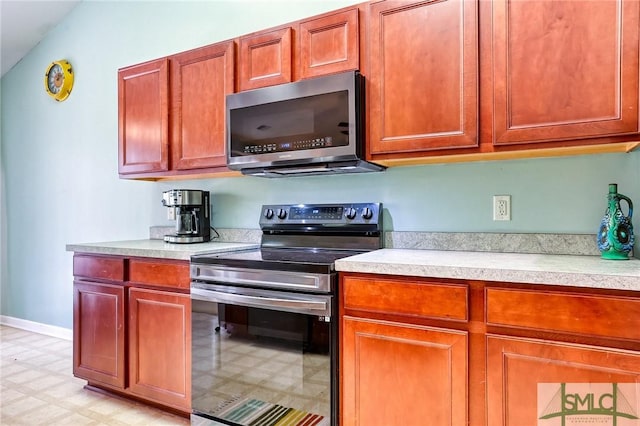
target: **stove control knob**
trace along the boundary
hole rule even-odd
[[[274,214],[274,212],[273,210],[268,208],[264,212],[264,217],[269,220],[273,218]]]
[[[350,220],[354,219],[356,217],[357,213],[356,209],[352,208],[347,208],[345,211],[345,217]]]
[[[369,208],[364,208],[362,212],[362,217],[367,220],[371,219],[373,216],[373,211]]]
[[[277,217],[280,219],[285,219],[287,216],[287,211],[284,209],[278,209],[277,212]]]

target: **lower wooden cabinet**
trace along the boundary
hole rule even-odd
[[[342,352],[342,425],[370,426],[375,425],[467,425],[466,406],[467,372],[467,332],[448,330],[391,322],[345,317],[343,321]]]
[[[613,384],[621,385],[627,383],[632,384],[633,394],[626,395],[635,415],[640,400],[637,394],[637,388],[640,384],[640,352],[619,350],[610,348],[492,335],[487,336],[487,424],[499,426],[544,425],[547,419],[552,426],[554,420],[561,420],[556,414],[564,414],[563,422],[578,418],[586,419],[589,415],[584,411],[602,406],[607,409],[614,409],[612,398],[601,399],[602,395],[613,395]],[[603,413],[598,416],[606,425],[605,419],[612,420],[611,416]],[[563,383],[568,388],[563,399],[561,391]],[[622,403],[617,411],[627,414]],[[600,384],[594,390],[588,384]],[[624,398],[624,391],[619,394]]]
[[[121,389],[125,389],[125,320],[124,316],[125,298],[125,293],[123,285],[117,285],[94,282],[74,281],[74,315],[73,372],[75,376],[107,384]]]
[[[640,413],[640,292],[558,286],[343,273],[340,282],[341,357],[340,362],[340,413],[342,426],[411,425],[544,426],[579,424],[638,424]]]
[[[189,295],[175,294],[165,291],[129,288],[129,387],[131,392],[137,395],[169,403],[175,406],[190,407],[191,372],[190,354],[191,340],[191,312]]]
[[[75,254],[74,259],[74,376],[88,380],[89,385],[140,399],[184,413],[190,413],[191,407],[191,304],[188,292],[189,275],[188,262],[157,259],[132,259],[115,256],[106,256]]]
[[[468,383],[468,356],[469,334],[465,329],[469,316],[467,286],[459,283],[432,281],[408,278],[402,279],[360,275],[349,275],[342,278],[340,299],[341,323],[341,422],[342,426],[424,425],[428,424],[458,426],[468,425],[467,395]],[[426,321],[435,321],[436,326],[424,325]],[[420,300],[428,300],[434,303],[416,303]],[[449,328],[448,324],[455,324],[459,329]]]

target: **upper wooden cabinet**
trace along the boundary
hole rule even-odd
[[[225,133],[225,96],[234,92],[234,74],[235,54],[233,42],[225,42],[176,55],[170,58],[171,95],[171,133],[172,169],[183,170],[226,166]]]
[[[492,5],[492,39],[494,91],[493,110],[494,144],[501,145],[579,139],[626,134],[638,132],[638,112],[639,94],[638,79],[639,19],[640,2],[633,0],[591,1],[582,2],[566,1],[527,1],[493,0]],[[489,51],[483,57],[489,59]]]
[[[118,73],[119,139],[119,165],[118,170],[120,174],[167,171],[169,167],[169,126],[168,122],[169,102],[168,84],[169,80],[169,67],[168,58],[161,59],[121,69]]]
[[[159,171],[164,175],[222,167],[226,172],[225,135],[225,96],[234,91],[235,59],[234,41],[228,41],[186,52],[169,57],[119,70],[119,174],[157,176]]]
[[[295,22],[287,26],[263,31],[244,36],[239,38],[239,56],[238,60],[239,78],[238,91],[248,90],[346,71],[359,69],[360,61],[360,41],[359,8],[351,8],[321,15],[306,20]]]
[[[119,70],[119,174],[124,177],[157,178],[227,172],[225,149],[225,96],[236,91],[244,91],[357,69],[366,79],[366,158],[388,166],[453,161],[465,161],[605,152],[628,152],[640,146],[639,103],[640,2],[636,0],[597,0],[582,2],[566,0],[530,1],[506,0],[388,0],[363,3],[239,37],[235,39]]]
[[[292,82],[292,42],[293,32],[290,27],[279,29],[241,37],[239,41],[240,50],[239,55],[239,90],[242,91],[284,83]]]
[[[375,160],[376,154],[413,153],[447,148],[476,147],[478,143],[478,17],[476,2],[459,0],[410,2],[404,1],[388,1],[373,3],[370,8],[369,25],[370,34],[369,47],[370,71],[367,76],[369,85],[368,97],[369,113],[368,117],[370,152]]]
[[[299,33],[300,37],[299,53],[300,71],[300,78],[304,79],[329,74],[359,69],[359,9],[351,9],[346,11],[304,21],[300,23]]]

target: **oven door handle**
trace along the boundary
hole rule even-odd
[[[329,317],[331,316],[331,307],[328,301],[322,300],[296,299],[287,298],[283,297],[261,296],[232,293],[210,290],[204,290],[196,288],[191,288],[191,299],[236,305],[276,310]]]

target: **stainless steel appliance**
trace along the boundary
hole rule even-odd
[[[262,230],[261,246],[257,249],[217,254],[191,256],[192,346],[192,425],[272,425],[276,424],[301,425],[338,425],[338,374],[337,275],[334,265],[336,259],[380,248],[382,244],[382,205],[378,203],[339,204],[265,205],[262,209],[259,223]]]
[[[210,195],[208,191],[180,189],[176,189],[163,192],[162,204],[169,208],[170,215],[175,221],[175,233],[166,235],[165,234],[164,241],[174,243],[197,243],[210,241],[210,233],[211,229],[210,220]]]
[[[227,141],[227,164],[230,169],[239,170],[244,174],[265,177],[297,176],[382,171],[385,167],[364,161],[364,78],[356,71],[343,73],[228,95],[226,99]]]

